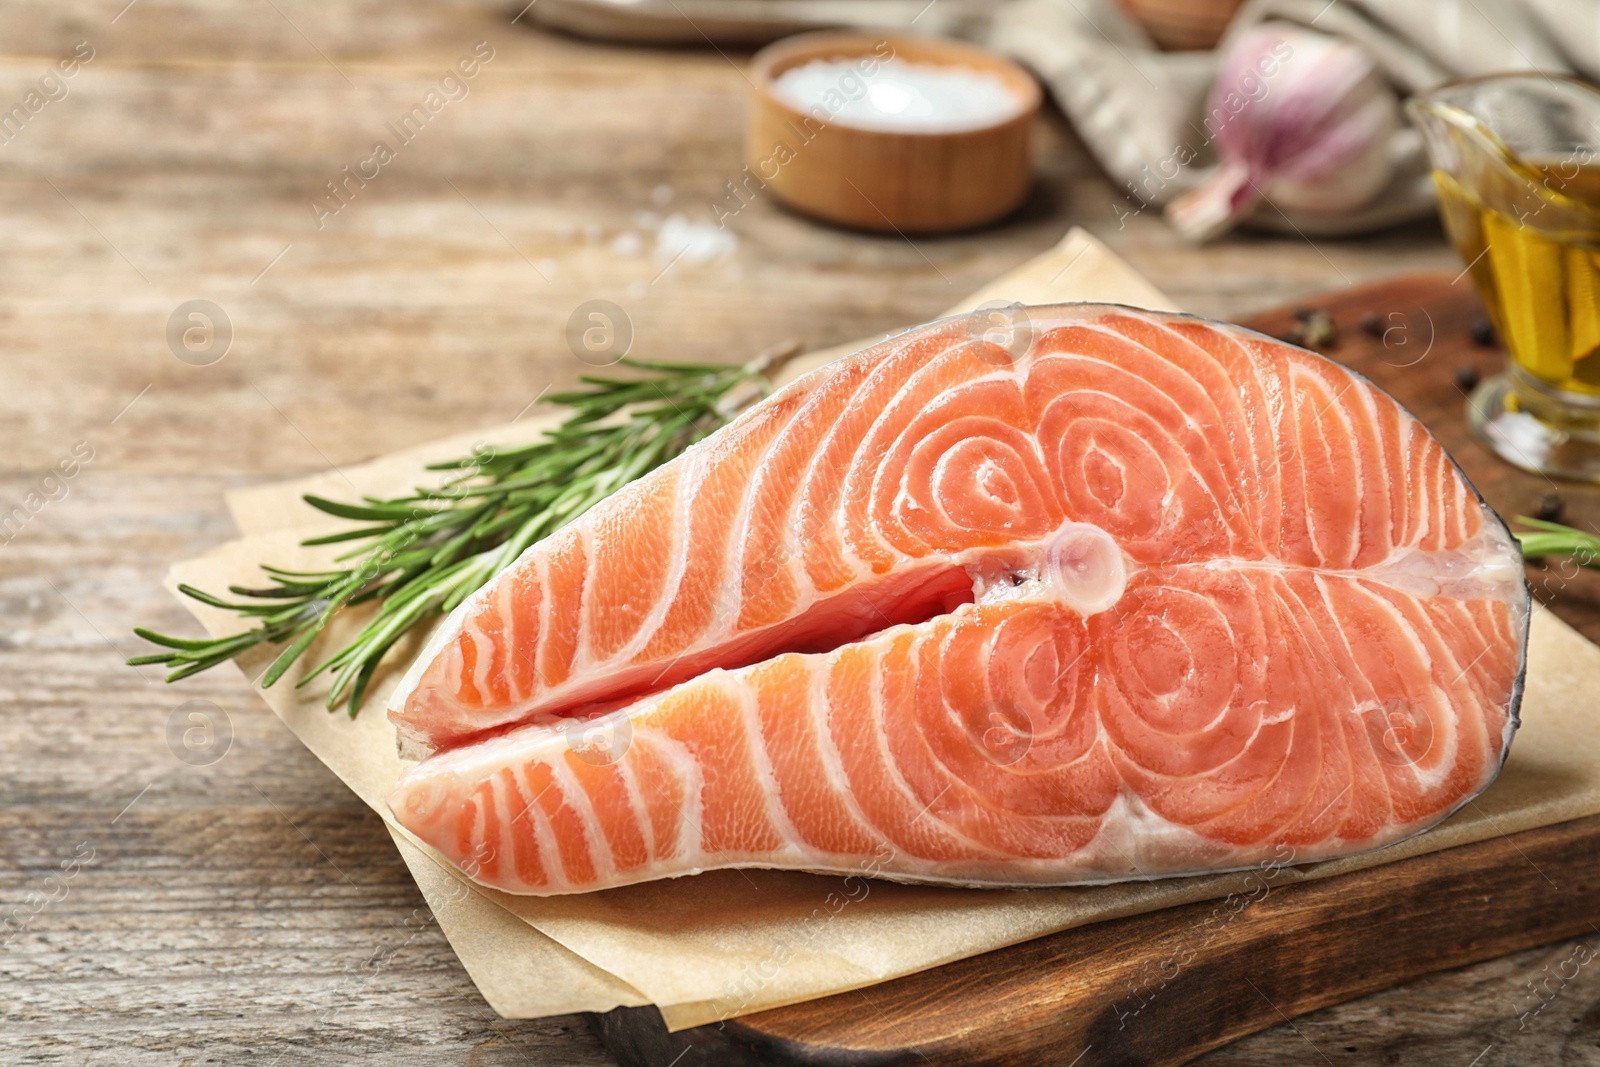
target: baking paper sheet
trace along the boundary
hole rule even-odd
[[[294,671],[262,696],[292,731],[386,821],[441,927],[492,1008],[513,1019],[654,1002],[674,1030],[852,989],[1071,927],[1248,890],[1243,873],[1076,889],[962,890],[770,871],[728,871],[568,897],[518,898],[469,884],[393,823],[382,799],[401,771],[393,729],[382,712],[389,692],[423,637],[416,635],[374,685],[365,712],[356,719],[324,710],[325,681],[296,690]],[[1494,786],[1441,827],[1387,850],[1273,873],[1273,885],[1326,876],[1600,812],[1600,717],[1594,716],[1592,695],[1600,678],[1600,650],[1548,612],[1534,611],[1523,721],[1506,768]],[[230,584],[260,584],[259,562],[315,569],[334,551],[302,548],[299,540],[340,523],[307,508],[299,497],[309,490],[345,500],[359,492],[389,495],[439,477],[421,471],[427,461],[469,453],[477,443],[509,444],[528,439],[551,421],[528,421],[484,430],[301,481],[231,493],[229,505],[246,537],[175,567],[169,579],[216,591]],[[1033,303],[1085,299],[1170,309],[1168,300],[1086,234],[1075,230],[1056,248],[974,295],[960,310],[1003,299]],[[185,600],[212,634],[239,629],[236,618]],[[353,613],[330,626],[318,648],[341,645],[362,621]],[[791,378],[855,345],[797,360],[785,373]],[[273,651],[258,650],[239,662],[248,677],[258,677]],[[316,647],[300,663],[318,661]]]

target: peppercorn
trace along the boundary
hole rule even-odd
[[[1493,347],[1496,343],[1496,335],[1492,322],[1485,316],[1478,316],[1472,323],[1470,329],[1472,341],[1480,347]]]
[[[1542,496],[1535,511],[1535,517],[1541,520],[1551,522],[1560,522],[1564,509],[1564,501],[1559,494],[1552,492]]]
[[[1362,317],[1360,325],[1362,330],[1372,337],[1381,339],[1384,333],[1383,321],[1376,312],[1368,312]]]
[[[1481,373],[1475,365],[1468,364],[1462,366],[1457,369],[1455,378],[1457,387],[1464,393],[1470,393],[1481,382]]]

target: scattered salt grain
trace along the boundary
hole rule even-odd
[[[1009,119],[1022,111],[1025,104],[996,74],[957,66],[909,63],[896,59],[882,62],[869,74],[863,73],[858,62],[850,60],[817,60],[785,70],[772,83],[777,98],[796,109],[849,127],[890,132],[953,132],[984,128]]]
[[[641,252],[642,243],[638,234],[630,231],[619,234],[610,242],[610,250],[617,255],[628,256],[636,256]]]
[[[654,255],[657,260],[666,263],[681,259],[684,263],[701,264],[732,254],[737,247],[737,238],[733,232],[707,222],[697,223],[680,214],[673,214],[665,220],[658,231]]]

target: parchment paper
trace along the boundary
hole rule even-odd
[[[393,823],[381,799],[402,770],[392,729],[381,710],[420,634],[373,687],[366,712],[354,720],[322,709],[325,682],[295,690],[293,672],[262,696],[296,735],[385,820],[438,921],[492,1008],[515,1019],[654,1002],[673,1030],[856,988],[1055,931],[1249,889],[1245,874],[1232,874],[1078,889],[975,891],[766,871],[722,872],[564,898],[518,898],[471,885]],[[1332,862],[1272,871],[1272,885],[1325,876],[1600,812],[1600,769],[1591,755],[1600,745],[1600,716],[1594,715],[1592,694],[1600,676],[1600,650],[1546,611],[1535,610],[1523,718],[1506,770],[1492,788],[1441,827],[1386,850]],[[527,422],[467,435],[307,480],[230,494],[229,503],[246,537],[174,568],[170,578],[211,589],[258,582],[257,563],[316,567],[332,552],[302,548],[301,538],[338,523],[306,509],[298,497],[309,489],[345,498],[360,492],[389,493],[428,482],[420,468],[427,460],[468,453],[475,443],[525,440],[549,422]],[[1093,298],[1167,309],[1171,303],[1086,234],[1074,230],[1057,248],[963,302],[973,308],[995,298],[1036,302]],[[186,600],[212,634],[238,629],[237,619]],[[353,617],[331,626],[322,647],[342,642],[360,623]],[[269,649],[239,662],[247,677],[257,677],[271,658]],[[788,377],[856,346],[852,344],[790,366]]]

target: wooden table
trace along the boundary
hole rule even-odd
[[[1242,236],[1199,251],[1180,245],[1152,211],[1135,215],[1054,117],[1042,129],[1039,191],[1019,217],[982,234],[912,243],[819,229],[759,199],[729,224],[738,244],[714,257],[657,258],[656,231],[672,212],[699,224],[741,163],[742,54],[610,47],[544,35],[509,7],[464,2],[112,0],[102,3],[16,0],[0,11],[0,111],[18,101],[81,40],[94,54],[0,149],[0,515],[21,503],[26,517],[0,551],[0,1061],[157,1063],[390,1061],[607,1064],[581,1018],[507,1023],[486,1008],[428,916],[378,821],[286,732],[230,669],[167,688],[156,671],[123,668],[135,623],[188,633],[194,625],[158,584],[165,567],[231,536],[222,490],[323,469],[514,415],[548,386],[568,384],[584,369],[563,340],[568,314],[589,298],[622,304],[635,326],[635,354],[734,361],[790,335],[819,346],[918,321],[1084,224],[1191,310],[1222,317],[1398,271],[1453,262],[1431,225],[1352,242]],[[1522,1031],[1513,1007],[1574,951],[1570,942],[1435,977],[1306,1017],[1210,1055],[1204,1064],[1342,1063],[1565,1064],[1600,1062],[1600,981],[1586,968]],[[372,156],[372,144],[481,40],[494,50],[477,75],[320,228],[310,203]],[[234,333],[226,358],[202,367],[175,357],[165,335],[174,308],[195,298],[222,306]],[[225,756],[201,767],[179,761],[167,739],[175,711],[191,697],[220,705],[233,738]],[[70,481],[43,477],[81,441],[94,455]]]

